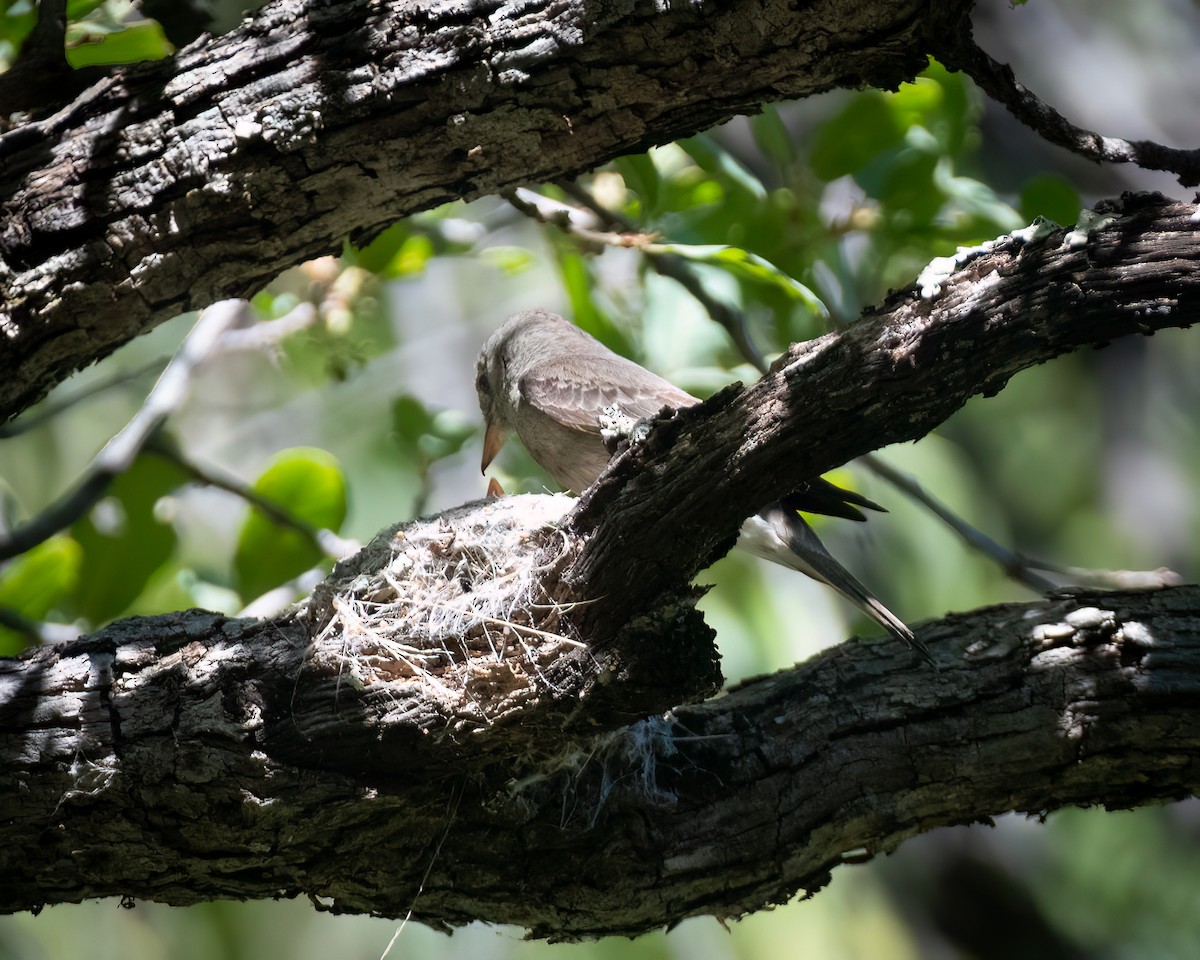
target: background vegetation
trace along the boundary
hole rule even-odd
[[[895,92],[845,92],[776,108],[640,157],[625,158],[579,182],[602,207],[658,241],[657,252],[608,246],[540,222],[501,198],[445,207],[394,226],[368,245],[290,272],[254,300],[264,320],[311,302],[319,320],[266,351],[225,352],[204,367],[164,433],[83,522],[0,570],[0,608],[89,631],[116,617],[196,606],[234,612],[323,562],[308,537],[277,525],[212,480],[248,484],[307,523],[363,541],[386,523],[483,495],[472,363],[484,338],[511,312],[539,305],[562,312],[609,344],[700,395],[756,373],[694,294],[656,270],[664,251],[685,260],[705,297],[739,310],[764,354],[853,320],[861,308],[911,281],[930,259],[1022,226],[1038,215],[1072,223],[1082,206],[1130,187],[1174,188],[1135,171],[1088,168],[1035,139],[983,101],[964,80],[933,63],[921,78]],[[1065,811],[1042,823],[1013,819],[922,836],[885,862],[840,870],[820,896],[721,928],[701,919],[657,937],[575,946],[522,943],[517,932],[476,926],[446,938],[413,924],[402,932],[393,957],[732,957],[1190,957],[1200,937],[1200,805],[1123,812]],[[1026,372],[996,398],[971,403],[934,436],[882,455],[996,539],[1058,563],[1117,569],[1169,566],[1193,581],[1196,570],[1200,338],[1174,331]],[[1200,14],[1181,0],[1132,6],[1112,2],[981,8],[976,21],[983,45],[1077,122],[1111,133],[1195,145],[1198,91],[1180,76],[1200,34]],[[378,957],[397,923],[321,915],[306,903],[211,904],[184,910],[106,902],[0,919],[0,957]],[[67,383],[0,443],[0,522],[12,527],[49,504],[132,414],[194,318],[180,317]],[[819,528],[832,550],[909,621],[1028,595],[896,490],[852,464],[843,478],[891,509],[864,527],[831,520]],[[702,605],[717,628],[729,680],[781,668],[868,625],[815,583],[733,556],[704,576],[714,587]],[[158,25],[117,2],[71,4],[77,63],[146,58],[170,51]],[[508,449],[495,471],[508,491],[541,489],[547,481],[520,449]],[[10,58],[32,18],[28,3],[5,4],[0,56]],[[548,185],[517,200],[575,203],[561,187]],[[0,652],[16,652],[28,639],[14,629],[0,631]]]

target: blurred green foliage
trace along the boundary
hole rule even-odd
[[[290,448],[277,454],[253,485],[254,493],[285,511],[293,519],[313,530],[339,530],[347,511],[347,488],[346,479],[336,459],[325,450],[312,448]],[[252,508],[241,528],[233,561],[241,597],[254,598],[322,561],[322,553],[311,537],[299,529],[283,525],[257,508]]]
[[[158,22],[140,15],[137,4],[129,0],[69,0],[67,10],[66,50],[68,62],[75,68],[107,64],[118,64],[161,59],[171,54],[173,49]]]
[[[74,538],[60,534],[52,537],[12,561],[4,568],[0,581],[0,608],[11,610],[30,620],[42,620],[53,610],[66,603],[77,588],[82,564],[82,548]],[[27,645],[26,639],[14,630],[0,627],[0,655],[14,655]]]
[[[207,29],[210,33],[219,34],[236,24],[247,10],[261,6],[264,0],[98,0],[67,0],[64,53],[70,66],[76,68],[122,64],[163,59]],[[37,0],[0,0],[0,71],[8,69],[18,58],[22,45],[36,24]]]
[[[157,458],[143,455],[137,458],[130,469],[116,478],[109,489],[88,514],[71,528],[71,535],[81,548],[83,560],[78,575],[78,587],[67,599],[66,619],[78,618],[90,624],[103,624],[123,613],[133,604],[156,570],[168,561],[176,546],[176,531],[155,514],[159,500],[187,481],[186,476],[173,465]]]
[[[853,320],[863,307],[910,281],[929,260],[1043,217],[1073,223],[1082,205],[1077,189],[1058,171],[1037,169],[1016,190],[1000,191],[979,172],[981,97],[961,77],[935,64],[900,90],[836,94],[811,105],[767,106],[759,116],[609,165],[581,181],[598,206],[650,240],[616,249],[530,221],[498,201],[447,205],[285,275],[253,300],[263,329],[310,306],[316,319],[253,356],[228,356],[198,379],[189,405],[166,429],[194,463],[217,463],[303,523],[363,538],[396,520],[482,494],[472,382],[474,352],[509,309],[555,306],[604,342],[701,395],[757,373],[691,292],[655,270],[655,257],[679,257],[706,297],[745,316],[751,337],[767,356]],[[1073,356],[1018,376],[996,399],[973,401],[933,437],[885,453],[959,513],[999,539],[1063,562],[1114,567],[1173,565],[1194,577],[1200,518],[1184,504],[1200,473],[1200,443],[1179,443],[1200,408],[1197,337],[1171,333],[1094,356]],[[311,542],[165,459],[146,455],[76,525],[0,569],[0,604],[25,616],[95,628],[122,614],[204,605],[233,611],[323,561]],[[1029,848],[1018,821],[973,834],[972,856],[1004,842],[1007,869],[1069,940],[1096,957],[1189,956],[1199,934],[1188,894],[1200,884],[1195,818],[1149,809],[1115,817],[1088,811],[1054,815]],[[964,955],[942,941],[928,912],[897,891],[892,873],[933,897],[941,870],[960,852],[931,836],[903,848],[881,868],[842,868],[816,900],[751,917],[725,935],[710,921],[691,921],[669,935],[571,946],[521,943],[513,931],[473,928],[447,940],[413,924],[392,956],[637,958],[810,956],[893,958]],[[269,957],[378,956],[396,926],[386,921],[319,916],[306,904],[214,904],[183,911],[91,905],[0,921],[0,956]],[[843,480],[892,510],[866,525],[818,521],[832,550],[910,620],[1027,595],[911,503],[856,467]],[[869,631],[826,591],[789,573],[729,556],[702,577],[715,584],[702,607],[719,632],[726,675],[734,679],[783,667],[854,630]],[[126,385],[0,446],[9,526],[34,516],[75,480],[95,450],[136,410],[143,394]],[[74,37],[103,40],[74,48],[76,57],[166,41],[130,38],[116,3],[72,5]],[[509,492],[543,489],[549,481],[514,443],[491,469]],[[18,1],[0,16],[0,57],[11,54],[33,22],[30,4]],[[135,364],[183,336],[184,321],[128,347],[110,362]],[[573,206],[570,194],[547,184],[543,197]],[[3,631],[0,649],[11,652],[21,640]],[[1130,448],[1142,472],[1128,477]]]

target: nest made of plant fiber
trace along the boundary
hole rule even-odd
[[[402,524],[381,533],[357,554],[337,565],[329,578],[316,589],[302,614],[310,620],[315,638],[313,658],[337,669],[342,676],[367,691],[383,685],[389,699],[435,701],[444,720],[464,724],[491,723],[547,690],[546,667],[567,653],[586,647],[579,639],[561,633],[563,606],[548,603],[539,586],[541,576],[566,545],[556,525],[576,501],[564,495],[521,495],[474,502],[439,515]]]

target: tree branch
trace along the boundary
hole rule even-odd
[[[697,914],[734,917],[824,885],[837,864],[862,862],[919,832],[1017,810],[1039,814],[1070,803],[1122,807],[1182,797],[1200,788],[1200,588],[1180,587],[1153,593],[1092,594],[997,607],[925,625],[919,633],[943,654],[948,668],[934,675],[892,645],[844,644],[798,668],[747,684],[721,698],[597,734],[584,721],[531,742],[522,721],[427,729],[447,753],[455,740],[475,757],[444,764],[408,748],[422,708],[399,681],[356,682],[357,667],[334,668],[342,640],[311,638],[304,620],[259,624],[202,612],[122,621],[89,640],[41,650],[19,661],[0,661],[0,781],[6,816],[0,831],[0,907],[9,911],[114,894],[182,905],[209,899],[308,895],[332,911],[406,915],[437,927],[479,919],[527,926],[535,935],[558,938],[641,933]],[[477,702],[501,708],[506,697],[500,685],[476,684]]]
[[[959,271],[894,296],[848,330],[793,349],[761,383],[673,416],[614,464],[574,509],[565,496],[491,499],[385,532],[333,574],[294,615],[261,623],[199,611],[123,621],[87,639],[0,663],[0,905],[13,910],[118,893],[180,904],[218,897],[311,896],[331,910],[413,916],[434,926],[490,919],[560,938],[644,931],[694,915],[736,916],[827,883],[833,865],[867,859],[930,827],[1070,804],[1132,805],[1186,796],[1200,786],[1200,587],[1069,595],[961,614],[917,627],[942,669],[930,672],[897,641],[848,642],[795,669],[691,707],[720,683],[710,631],[695,611],[690,579],[756,504],[778,496],[789,477],[813,475],[880,442],[920,436],[974,393],[998,391],[1014,372],[1081,346],[1191,321],[1200,295],[1191,208],[1147,197],[1129,198],[1087,238],[1057,230],[999,242],[960,259]],[[712,485],[715,457],[725,480]]]
[[[76,486],[24,525],[8,533],[0,533],[0,561],[12,558],[30,549],[76,521],[102,497],[114,478],[128,470],[144,445],[183,401],[195,370],[215,348],[224,334],[245,319],[250,306],[242,301],[225,301],[208,308],[200,317],[176,354],[167,365],[138,412],[96,455]]]
[[[634,614],[685,595],[690,579],[729,547],[744,517],[793,490],[798,478],[817,476],[884,445],[919,439],[974,396],[996,394],[1015,373],[1085,346],[1102,346],[1117,337],[1191,325],[1200,313],[1200,255],[1192,206],[1140,194],[1099,208],[1092,233],[1061,229],[1004,238],[954,258],[955,272],[926,277],[868,311],[846,330],[793,346],[760,381],[747,389],[725,391],[658,424],[645,443],[616,458],[583,497],[567,524],[580,550],[561,559],[561,595],[620,596]],[[598,607],[580,611],[580,632],[596,641],[622,622],[601,624]],[[662,543],[676,547],[666,559]],[[715,493],[710,478],[722,478]]]
[[[1131,163],[1148,170],[1166,171],[1175,174],[1182,186],[1200,185],[1200,149],[1171,148],[1152,141],[1130,141],[1116,137],[1101,135],[1074,125],[1017,81],[1010,67],[995,60],[975,43],[970,32],[948,35],[936,45],[935,54],[949,69],[960,70],[975,81],[984,92],[1008,108],[1016,118],[1048,141],[1098,163]]]
[[[455,0],[416,4],[395,0],[276,0],[224,36],[197,41],[169,60],[116,70],[62,110],[0,136],[0,314],[0,420],[9,419],[68,374],[166,318],[223,298],[249,295],[290,265],[339,249],[346,235],[361,239],[397,219],[456,198],[475,198],[518,185],[578,174],[621,154],[677,139],[773,100],[868,84],[892,89],[924,68],[930,37],[956,28],[970,2],[903,3],[832,0],[798,6],[779,0],[729,0],[704,6],[642,2],[604,7],[579,1],[522,3],[488,0],[465,7]]]

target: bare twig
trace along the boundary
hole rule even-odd
[[[264,351],[275,348],[284,338],[314,325],[320,317],[319,309],[311,302],[305,301],[298,304],[284,315],[276,319],[260,321],[244,328],[230,331],[223,337],[220,346],[222,352],[240,350]]]
[[[250,307],[244,300],[227,300],[216,303],[201,314],[192,330],[163,372],[141,408],[123,429],[111,439],[92,461],[78,485],[23,526],[0,538],[0,561],[25,552],[76,521],[99,500],[114,478],[128,469],[145,443],[182,402],[196,368],[213,350],[223,334],[241,321]]]
[[[1041,594],[1060,590],[1061,586],[1032,572],[1036,570],[1058,574],[1067,578],[1070,583],[1112,589],[1157,589],[1180,584],[1182,580],[1178,574],[1166,568],[1148,571],[1107,570],[1066,566],[1030,557],[1000,544],[962,519],[924,489],[915,478],[896,469],[874,454],[867,454],[857,459],[874,473],[932,512],[969,546],[998,564],[1011,579]]]
[[[762,373],[768,369],[765,359],[752,340],[745,315],[711,296],[704,288],[696,274],[683,258],[673,254],[644,250],[647,263],[658,273],[679,283],[729,335],[741,354]],[[557,185],[575,201],[589,210],[603,223],[625,235],[637,234],[636,226],[620,214],[601,206],[588,191],[573,181],[561,181]],[[573,226],[562,228],[574,233]]]
[[[1175,174],[1182,186],[1194,186],[1200,183],[1200,150],[1172,148],[1148,140],[1132,141],[1101,135],[1074,125],[1017,81],[1010,67],[995,60],[978,46],[968,31],[945,34],[941,49],[932,51],[947,68],[961,71],[970,77],[990,96],[1007,107],[1016,118],[1049,141],[1096,162],[1133,163],[1145,169],[1166,171]]]
[[[1047,593],[1056,589],[1056,584],[1034,573],[1033,569],[1050,569],[1046,566],[1004,546],[969,524],[926,491],[915,478],[894,468],[873,453],[859,457],[859,462],[929,510],[942,521],[970,547],[982,553],[1000,566],[1009,577],[1038,593]]]
[[[0,627],[4,627],[25,636],[31,645],[36,646],[67,642],[76,639],[83,634],[79,628],[68,624],[59,624],[31,619],[12,609],[0,607]]]
[[[623,222],[629,228],[620,232],[593,230],[582,223],[576,209],[524,188],[502,192],[503,198],[521,213],[542,223],[553,226],[579,239],[600,247],[609,246],[624,248],[644,249],[655,240],[655,235],[637,231],[627,220]]]
[[[343,538],[330,529],[317,527],[297,517],[284,508],[258,493],[252,488],[233,476],[222,474],[212,467],[200,465],[189,459],[171,444],[153,436],[146,443],[145,450],[174,464],[199,483],[226,491],[244,500],[274,523],[297,531],[324,555],[333,559],[341,559],[357,551],[361,545],[356,541]]]

